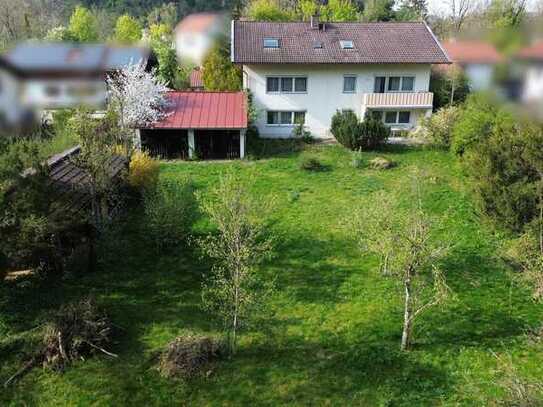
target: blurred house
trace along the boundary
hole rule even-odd
[[[493,85],[496,67],[500,63],[504,61],[503,57],[492,44],[480,41],[463,41],[451,40],[442,44],[450,59],[458,66],[462,68],[470,84],[471,89],[475,91],[482,91],[492,89]]]
[[[535,102],[543,106],[543,40],[540,40],[532,45],[520,50],[516,57],[521,64],[523,74],[522,101],[529,104]]]
[[[10,127],[23,123],[45,111],[66,108],[74,108],[82,105],[98,109],[105,107],[107,93],[105,80],[106,76],[131,64],[144,64],[147,68],[151,63],[150,50],[136,47],[111,47],[99,44],[85,45],[62,43],[22,43],[0,57],[0,117],[4,126]]]
[[[181,62],[189,62],[201,66],[206,55],[212,47],[217,39],[223,36],[227,36],[229,32],[229,28],[227,16],[221,13],[200,13],[192,14],[184,18],[177,26],[175,30],[175,35],[176,49],[178,57]]]

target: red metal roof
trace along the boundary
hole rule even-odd
[[[503,61],[503,57],[492,44],[480,41],[449,41],[442,44],[448,55],[453,62],[461,64],[495,64]]]
[[[518,57],[522,59],[543,61],[543,40],[540,41],[535,43],[531,46],[524,48],[518,53]]]
[[[247,101],[245,92],[202,92],[176,91],[167,93],[171,103],[168,114],[163,120],[154,124],[151,128],[172,129],[246,129],[248,124]]]

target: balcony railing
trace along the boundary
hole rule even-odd
[[[433,104],[433,93],[429,92],[399,92],[397,93],[372,93],[364,94],[363,102],[366,107],[373,108],[420,108],[432,108]]]

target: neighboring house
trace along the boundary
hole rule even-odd
[[[503,57],[492,44],[480,41],[469,41],[451,40],[442,44],[449,57],[454,63],[462,68],[469,82],[470,88],[475,91],[483,91],[493,89],[496,66],[504,61]]]
[[[189,76],[189,88],[192,90],[196,91],[200,91],[204,90],[203,75],[203,73],[202,68],[196,68],[191,71],[191,72]]]
[[[177,26],[175,30],[175,36],[176,50],[179,60],[183,62],[190,62],[198,66],[202,66],[205,56],[214,44],[217,38],[228,35],[228,21],[224,14],[207,12],[192,14],[184,18]]]
[[[135,47],[111,47],[103,45],[86,45],[59,43],[23,43],[3,55],[0,60],[0,77],[2,81],[0,88],[0,115],[6,117],[6,126],[17,125],[24,121],[31,115],[39,115],[42,111],[76,107],[82,105],[99,109],[105,105],[107,96],[105,79],[107,74],[113,73],[131,64],[143,64],[148,67],[151,62],[149,50]]]
[[[173,91],[168,93],[169,105],[169,110],[163,119],[152,125],[139,130],[142,148],[155,156],[168,159],[189,158],[216,159],[245,158],[245,136],[248,123],[248,116],[247,95],[243,92],[215,92]]]
[[[232,21],[232,62],[242,65],[244,87],[252,92],[255,108],[259,114],[256,124],[262,137],[280,138],[290,137],[296,123],[303,122],[315,138],[329,138],[331,119],[337,110],[351,109],[362,118],[368,112],[377,117],[394,130],[408,130],[414,128],[421,118],[432,113],[433,95],[429,90],[431,64],[450,64],[449,59],[428,26],[423,23],[319,23],[314,17],[311,22],[294,22],[288,23]]]
[[[522,63],[524,75],[523,82],[522,101],[528,104],[535,102],[541,106],[543,106],[543,40],[521,50],[517,55],[517,59]]]

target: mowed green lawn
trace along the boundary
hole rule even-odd
[[[130,224],[112,245],[97,274],[56,281],[39,281],[18,287],[0,300],[0,380],[15,372],[41,320],[61,303],[92,293],[123,331],[111,350],[119,354],[118,359],[101,356],[73,365],[60,375],[37,368],[18,383],[0,393],[0,405],[89,406],[270,405],[396,406],[493,405],[503,396],[497,362],[491,352],[511,354],[523,377],[542,377],[543,367],[540,346],[527,341],[524,330],[539,323],[543,309],[531,302],[529,292],[512,283],[509,270],[496,254],[501,239],[479,220],[464,177],[456,160],[444,152],[398,148],[379,153],[398,162],[397,168],[385,171],[352,168],[350,154],[339,146],[316,146],[307,148],[328,166],[328,171],[312,173],[299,170],[299,152],[256,161],[228,162],[163,163],[161,178],[191,177],[202,193],[215,184],[223,172],[231,168],[253,178],[253,193],[275,198],[273,231],[277,236],[276,257],[259,268],[263,276],[276,279],[276,293],[271,300],[270,313],[262,316],[260,324],[242,335],[237,357],[219,362],[211,376],[186,383],[164,379],[156,371],[156,353],[177,335],[187,331],[216,334],[220,327],[200,309],[200,287],[203,273],[210,266],[190,249],[180,248],[172,253],[159,253],[146,241],[138,213],[131,216]],[[376,258],[361,254],[347,226],[354,210],[361,208],[369,195],[382,189],[401,191],[410,187],[410,169],[415,166],[431,175],[425,200],[434,214],[448,214],[447,226],[456,243],[444,263],[448,281],[458,298],[441,311],[433,310],[424,315],[417,326],[415,349],[408,353],[399,353],[402,317],[401,287],[379,275]],[[197,224],[195,234],[210,230],[205,218]],[[378,155],[368,152],[367,159]]]

